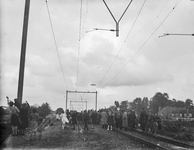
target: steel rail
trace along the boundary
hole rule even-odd
[[[165,150],[176,149],[178,148],[183,150],[184,149],[190,149],[188,150],[194,149],[194,146],[191,145],[183,142],[166,137],[162,136],[157,134],[158,135],[152,135],[154,134],[147,133],[137,130],[135,130],[127,132],[120,130],[114,128],[113,130],[122,134],[128,137],[139,141],[140,142],[155,148],[157,148]],[[145,138],[145,135],[149,139],[148,141],[146,137],[146,139],[136,135],[133,133],[139,133],[140,135],[144,135]],[[151,139],[157,140],[158,141],[157,143],[152,141]],[[164,143],[165,141],[166,145],[164,147]]]
[[[113,131],[115,131],[121,134],[130,138],[138,141],[147,145],[151,146],[151,147],[163,150],[169,150],[169,149],[160,145],[149,141],[134,135],[129,132],[127,132],[113,128]]]
[[[179,146],[187,148],[194,148],[194,146],[181,141],[177,140],[167,137],[157,134],[154,134],[143,132],[139,130],[134,130],[134,132],[142,133],[142,134],[146,135],[159,139],[168,143],[169,143]]]

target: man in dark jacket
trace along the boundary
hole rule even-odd
[[[142,131],[145,132],[145,130],[148,120],[148,115],[144,109],[143,107],[142,110],[140,114],[140,117],[139,122],[141,126]]]
[[[108,126],[107,130],[112,130],[112,128],[114,124],[115,120],[114,122],[114,117],[111,111],[109,111],[108,118],[107,117]]]
[[[77,121],[77,116],[79,114],[75,111],[73,111],[72,114],[71,118],[72,116],[72,124],[74,131],[76,129]]]
[[[88,110],[85,110],[83,116],[83,117],[84,130],[87,129],[88,131],[88,124],[90,117],[89,119],[89,115],[87,111]]]
[[[135,129],[135,126],[136,122],[135,124],[136,119],[136,115],[134,109],[132,107],[131,113],[132,127],[132,129]]]
[[[130,129],[134,130],[132,129],[135,129],[135,123],[136,117],[133,107],[130,111],[130,113],[128,117],[128,121],[129,123],[128,122]]]

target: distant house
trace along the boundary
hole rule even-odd
[[[190,114],[189,113],[185,107],[176,107],[166,106],[166,107],[159,109],[159,110],[158,114],[164,118],[168,118],[175,117],[179,118],[186,117]]]

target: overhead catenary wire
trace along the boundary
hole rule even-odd
[[[51,18],[49,9],[48,4],[48,0],[44,0],[46,1],[47,10],[48,14],[51,27],[53,37],[56,49],[58,58],[59,60],[61,70],[64,81],[67,89],[68,89],[68,85],[67,85],[64,73],[61,61],[59,54],[59,52],[56,40],[54,31],[52,23],[52,19]]]
[[[99,86],[102,82],[112,67],[113,65],[120,53],[123,48],[123,47],[129,36],[138,18],[145,4],[146,0],[144,0],[144,1],[141,7],[135,20],[129,32],[122,45],[119,51],[115,57],[109,68],[101,80],[98,85]]]
[[[138,34],[151,24],[159,17],[156,17],[152,20],[146,25],[141,29],[134,34],[128,38],[128,40],[132,38]]]
[[[80,16],[79,29],[79,39],[78,50],[78,54],[77,67],[77,74],[76,87],[76,92],[77,90],[78,83],[79,77],[79,65],[80,53],[81,39],[81,30],[82,16],[82,0],[81,0],[80,11]]]
[[[170,0],[167,0],[165,4],[161,10],[160,11],[158,15],[159,17],[161,13],[166,6],[169,1]]]
[[[83,24],[82,30],[84,30],[85,24],[87,19],[88,13],[88,0],[86,2],[86,13]],[[87,31],[86,32],[87,34]]]
[[[127,39],[130,39],[136,35],[140,33],[138,32],[141,32],[143,30],[157,19],[159,19],[159,17],[161,13],[165,7],[169,0],[167,0],[165,4],[162,8],[157,16],[146,25],[141,29]]]
[[[131,61],[137,54],[146,44],[151,38],[154,34],[164,22],[170,15],[178,5],[181,1],[179,1],[179,3],[175,5],[172,9],[162,21],[157,27],[151,34],[147,39],[142,45],[135,53],[128,61],[116,74],[117,75],[113,76],[114,77],[110,79],[102,88],[103,88],[108,85],[111,81],[117,77],[121,72],[129,63],[130,61],[131,63]]]
[[[175,3],[174,7],[175,7],[183,0],[178,1],[180,0],[177,0]]]

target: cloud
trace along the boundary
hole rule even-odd
[[[47,60],[46,60],[40,56],[36,55],[28,55],[26,66],[30,71],[32,76],[46,76],[44,77],[51,76],[55,76],[53,75],[57,72],[60,72],[56,69],[55,64],[56,63],[51,62]]]
[[[172,82],[173,80],[173,76],[164,69],[163,68],[159,68],[150,62],[145,56],[142,55],[137,57],[132,61],[132,63],[127,65],[118,75],[119,76],[114,76],[109,79],[114,79],[112,80],[108,80],[111,82],[107,85],[110,86],[140,86],[151,85],[159,83],[168,82]],[[120,67],[117,72],[118,73],[121,69],[123,67]],[[116,68],[115,70],[117,70]]]

